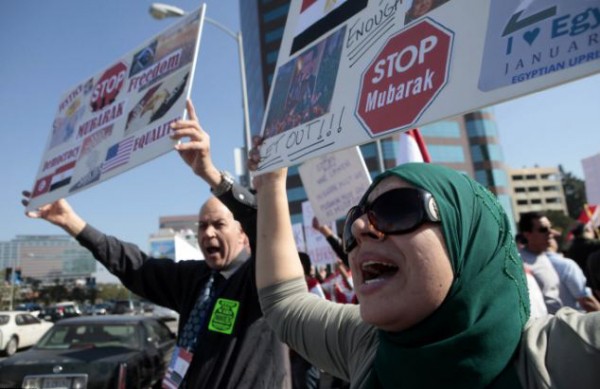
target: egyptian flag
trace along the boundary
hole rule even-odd
[[[431,162],[431,159],[424,141],[418,129],[412,129],[400,134],[397,157],[396,160],[397,165],[410,162]]]
[[[362,10],[366,8],[369,0],[301,0],[301,4],[300,13],[297,19],[290,55],[305,47],[355,15]]]
[[[70,184],[73,174],[75,169],[76,161],[74,161],[61,166],[55,171],[55,172],[51,179],[50,192]]]

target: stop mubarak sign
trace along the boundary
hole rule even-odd
[[[371,136],[377,136],[410,126],[417,121],[426,108],[443,88],[447,82],[450,55],[453,37],[453,33],[429,19],[424,20],[389,38],[380,51],[363,73],[361,77],[359,99],[356,115],[360,122]]]

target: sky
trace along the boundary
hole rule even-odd
[[[33,186],[60,96],[70,88],[102,70],[114,61],[174,23],[174,19],[155,20],[147,13],[152,1],[144,0],[129,1],[115,0],[91,1],[65,0],[42,1],[28,0],[5,0],[0,15],[0,119],[0,172],[4,178],[0,188],[0,241],[9,241],[17,235],[61,234],[62,230],[44,221],[26,218],[20,201],[22,190]],[[506,165],[513,168],[560,165],[582,179],[581,159],[600,153],[600,74],[493,106]],[[105,232],[136,244],[146,250],[149,235],[157,231],[159,216],[194,214],[209,195],[209,188],[183,163],[174,151],[70,197],[68,201],[87,222]],[[211,137],[213,161],[218,168],[234,172],[234,149],[243,145],[243,122],[237,47],[234,39],[210,24],[206,24],[201,39],[192,96],[201,124]],[[207,0],[207,16],[235,31],[239,31],[239,0]],[[197,9],[201,1],[175,0],[168,3],[189,11]]]

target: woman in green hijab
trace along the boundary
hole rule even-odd
[[[420,163],[403,165],[377,176],[358,204],[348,212],[343,236],[344,248],[348,253],[359,306],[340,305],[316,299],[307,293],[293,238],[285,186],[285,170],[259,176],[254,180],[258,191],[258,229],[257,284],[265,317],[281,338],[313,364],[350,382],[352,388],[442,388],[595,387],[600,381],[600,314],[583,315],[569,309],[529,324],[529,302],[522,262],[515,247],[508,219],[494,196],[483,187],[466,176],[441,166]],[[579,371],[589,367],[583,374],[567,374],[570,364]]]

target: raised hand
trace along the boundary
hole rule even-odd
[[[283,184],[285,187],[285,182],[287,175],[287,168],[282,168],[269,173],[263,173],[253,178],[253,185],[256,190],[260,192],[260,189],[268,184]],[[256,171],[258,168],[261,160],[260,149],[264,140],[262,137],[256,136],[252,140],[252,147],[249,153],[247,165],[250,171]]]
[[[64,229],[68,233],[74,237],[82,231],[86,224],[84,220],[79,217],[65,199],[61,199],[49,204],[41,206],[34,211],[26,211],[25,213],[27,217],[37,219],[43,219]],[[22,194],[23,198],[21,201],[24,206],[28,206],[31,198],[31,193],[28,191],[23,191]]]
[[[206,181],[210,185],[214,187],[219,183],[221,179],[220,174],[214,165],[211,158],[210,143],[210,136],[201,127],[192,102],[188,99],[187,104],[188,120],[180,120],[170,125],[174,132],[170,135],[173,139],[180,140],[184,138],[189,138],[188,142],[179,142],[175,147],[186,164],[190,166],[195,173]]]

